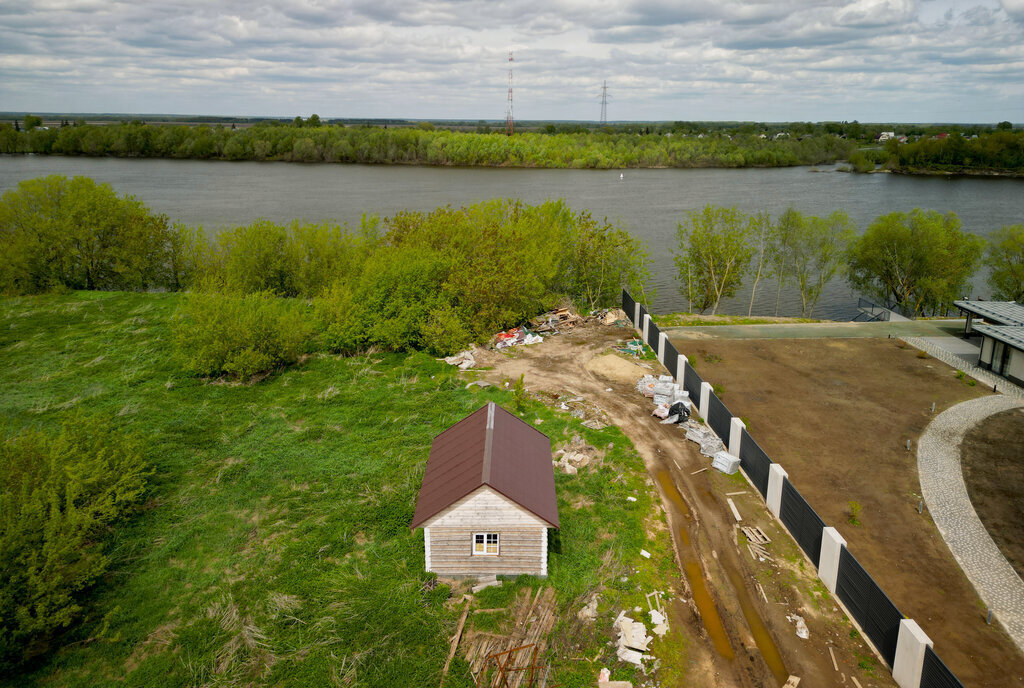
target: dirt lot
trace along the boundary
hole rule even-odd
[[[998,546],[1019,575],[1024,576],[1024,531],[1021,526],[1024,521],[1024,409],[1012,409],[990,417],[968,432],[961,447],[962,468],[969,495],[977,513]]]
[[[478,351],[477,358],[481,378],[500,385],[523,374],[530,395],[557,406],[563,401],[583,397],[588,419],[595,412],[623,429],[639,451],[651,476],[651,489],[659,492],[670,523],[679,567],[678,579],[669,582],[678,593],[670,613],[676,646],[684,646],[690,668],[683,680],[669,681],[657,675],[654,685],[727,688],[781,686],[790,674],[801,677],[803,686],[854,685],[850,679],[855,676],[863,688],[894,686],[886,668],[881,667],[819,582],[795,545],[771,518],[759,496],[739,474],[730,477],[708,469],[710,460],[700,455],[695,445],[685,440],[679,426],[662,425],[649,415],[653,404],[634,389],[638,377],[650,370],[609,353],[614,342],[632,337],[632,331],[612,326],[596,326],[549,338],[543,344],[513,349],[508,352]],[[754,561],[737,532],[728,500],[734,501],[746,525],[760,525],[770,536],[771,561]],[[797,637],[794,614],[804,618],[809,631],[807,640]],[[829,649],[835,654],[836,670]]]
[[[916,439],[930,420],[933,401],[936,413],[958,402],[988,392],[956,378],[951,368],[931,358],[918,358],[916,350],[899,348],[894,340],[859,339],[741,340],[675,340],[678,350],[693,359],[702,378],[721,388],[721,397],[733,414],[744,418],[752,435],[771,457],[787,470],[790,479],[825,521],[841,530],[852,552],[905,615],[916,620],[935,642],[935,650],[967,687],[1024,685],[1024,659],[999,626],[986,626],[984,608],[926,512],[917,514],[920,489],[916,468]],[[851,502],[860,504],[859,525],[851,524]],[[906,440],[911,439],[913,451],[906,451]]]

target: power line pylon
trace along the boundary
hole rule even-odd
[[[506,115],[506,134],[511,136],[514,132],[513,97],[513,66],[514,60],[513,53],[510,49],[508,60],[509,64],[508,83],[507,108]]]
[[[607,108],[608,98],[607,83],[605,80],[602,87],[601,100],[600,123],[603,126],[607,125]]]

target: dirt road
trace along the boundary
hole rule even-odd
[[[497,384],[523,374],[528,391],[547,401],[580,396],[599,407],[629,437],[642,457],[669,518],[680,574],[677,586],[686,602],[679,601],[673,609],[673,633],[681,633],[692,652],[693,667],[684,685],[709,688],[781,686],[789,675],[799,676],[805,686],[843,685],[854,675],[862,687],[894,685],[885,668],[879,665],[815,577],[814,569],[767,511],[757,492],[739,476],[726,476],[707,468],[710,462],[683,435],[679,427],[662,425],[650,416],[651,402],[635,391],[635,383],[643,373],[652,372],[609,352],[617,341],[630,338],[633,331],[612,326],[592,326],[547,339],[543,344],[517,348],[508,353],[481,351],[476,357],[486,379]],[[772,560],[754,562],[737,531],[729,500],[734,502],[746,525],[757,525],[770,535]],[[794,614],[805,619],[809,632],[807,640],[797,637]]]

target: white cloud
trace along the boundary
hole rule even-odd
[[[285,0],[258,6],[241,0],[102,1],[0,1],[0,99],[6,109],[292,115],[316,111],[322,116],[503,118],[508,48],[516,48],[516,113],[521,118],[596,119],[599,84],[606,79],[614,96],[608,115],[613,119],[818,119],[988,121],[1019,118],[1024,82],[1024,0],[693,0],[530,0],[497,3],[486,0]]]

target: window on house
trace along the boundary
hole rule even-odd
[[[499,554],[499,537],[498,533],[475,533],[473,541],[473,555],[495,555]]]

